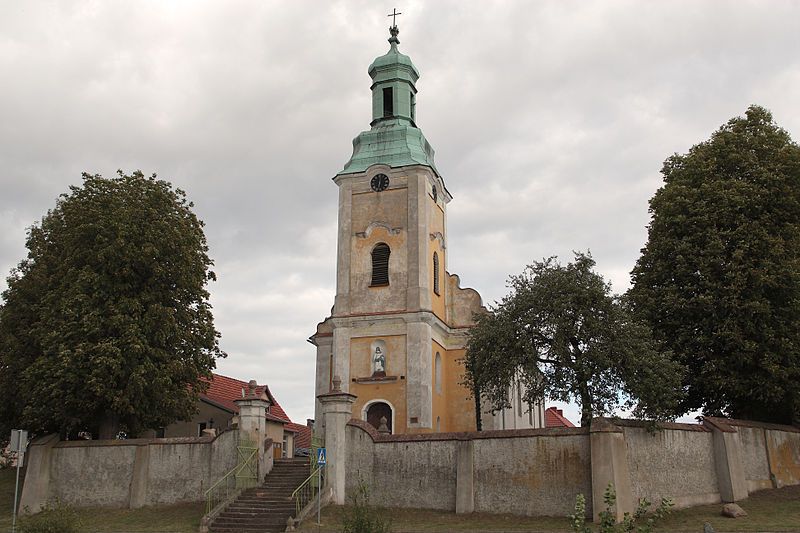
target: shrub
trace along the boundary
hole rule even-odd
[[[605,510],[600,513],[599,533],[651,533],[656,523],[668,514],[674,504],[670,499],[662,498],[661,503],[655,511],[649,513],[652,504],[645,497],[639,500],[636,511],[632,515],[625,512],[621,523],[617,523],[615,518],[616,494],[613,485],[609,484],[604,493]],[[576,497],[575,512],[568,516],[573,533],[592,533],[593,529],[586,523],[586,504],[584,495],[580,494]]]
[[[390,519],[383,517],[378,510],[369,504],[369,493],[367,485],[360,479],[358,486],[351,499],[352,503],[350,508],[346,510],[342,520],[342,533],[388,533],[391,528],[391,523]]]
[[[79,518],[76,512],[73,508],[56,503],[47,505],[40,513],[22,518],[17,529],[18,533],[78,533],[81,525]]]

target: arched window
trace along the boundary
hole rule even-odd
[[[436,352],[435,357],[434,365],[435,381],[435,389],[437,394],[441,394],[442,390],[442,369],[441,356],[439,352]]]
[[[441,432],[441,424],[440,417],[437,416],[436,422],[436,426],[435,431],[437,432]]]
[[[439,283],[439,260],[437,252],[434,252],[433,257],[433,287],[434,293],[438,295],[440,294]]]
[[[379,243],[372,249],[372,269],[371,286],[382,286],[389,285],[389,263],[390,249],[388,245],[384,243]]]
[[[391,406],[384,402],[380,401],[370,404],[365,413],[367,422],[373,426],[377,430],[381,430],[381,419],[386,418],[386,428],[391,434],[393,425],[392,416],[393,415]]]

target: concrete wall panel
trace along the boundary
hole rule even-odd
[[[773,487],[770,478],[769,463],[765,445],[765,437],[764,428],[746,427],[737,428],[741,445],[743,465],[748,486],[750,492]]]
[[[393,442],[376,444],[374,449],[373,470],[373,485],[375,492],[372,502],[379,506],[421,508],[451,510],[455,509],[456,493],[456,441],[424,441],[420,442]]]
[[[766,439],[770,465],[777,487],[800,484],[800,432],[791,432],[767,429],[766,431]]]
[[[60,447],[54,447],[50,468],[51,489],[46,499],[55,499],[68,505],[85,506],[90,505],[99,506],[128,507],[131,482],[133,478],[133,462],[137,446],[80,446]]]
[[[479,439],[474,441],[475,451],[474,466],[475,512],[506,513],[534,516],[551,516],[566,515],[574,509],[575,497],[582,492],[587,497],[587,506],[591,506],[591,473],[589,439],[587,435],[561,435],[514,438]]]
[[[635,502],[645,497],[656,504],[664,497],[672,499],[677,508],[716,502],[720,500],[713,449],[713,438],[711,432],[673,429],[663,429],[651,434],[644,427],[624,427],[632,491]]]

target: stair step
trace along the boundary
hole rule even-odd
[[[291,511],[296,509],[296,502],[276,502],[272,504],[257,506],[259,505],[241,505],[233,504],[229,506],[223,513],[249,514],[260,513],[278,512]]]
[[[259,503],[247,502],[235,502],[227,507],[232,511],[243,511],[247,512],[268,510],[271,509],[280,509],[288,507],[292,507],[296,505],[295,501],[286,500],[281,501],[276,501]]]
[[[286,529],[286,523],[281,526],[229,526],[213,527],[209,529],[210,533],[283,533]]]
[[[217,527],[250,526],[266,526],[283,524],[285,526],[290,514],[286,513],[286,514],[267,517],[245,518],[238,518],[220,517],[213,523]]]

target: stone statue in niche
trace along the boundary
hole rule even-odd
[[[372,373],[373,376],[386,376],[386,343],[382,340],[376,340],[371,345],[371,351]]]

